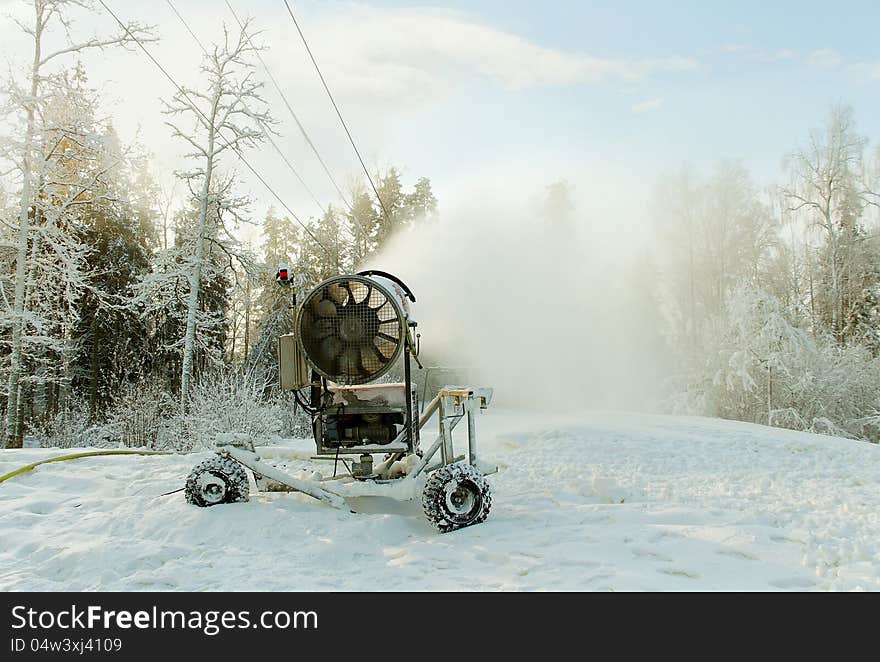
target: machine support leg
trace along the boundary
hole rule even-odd
[[[467,422],[468,444],[468,461],[470,465],[475,466],[477,460],[476,443],[475,420],[475,416],[473,406],[473,401],[469,401],[467,407]]]
[[[411,357],[409,343],[407,339],[404,350],[404,361],[406,397],[406,417],[405,428],[408,448],[412,453],[416,448],[415,435],[413,429],[413,421],[414,417],[413,408],[413,397],[411,375],[411,366],[410,361]]]
[[[440,444],[441,460],[445,465],[447,462],[447,444],[446,439],[447,435],[446,422],[446,409],[445,404],[441,398],[439,413],[439,436]]]
[[[445,446],[446,435],[442,430],[433,443],[427,450],[413,469],[408,475],[414,477],[420,474],[426,467],[428,463],[439,449],[441,452],[442,465],[448,464],[442,453]],[[454,420],[448,426],[447,433],[450,434],[457,424],[459,420]],[[455,458],[450,453],[449,458],[451,460]]]

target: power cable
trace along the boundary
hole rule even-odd
[[[203,118],[204,122],[210,123],[209,118],[200,110],[187,93],[149,51],[142,43],[107,5],[103,0],[97,0],[104,8],[165,76],[185,99],[189,102],[190,107]],[[264,186],[317,244],[326,252],[328,256],[332,256],[331,252],[299,218],[266,181],[247,160],[237,146],[230,143],[218,132],[218,136],[225,147],[230,148],[237,154],[239,158],[251,172]]]
[[[331,92],[327,83],[300,27],[296,19],[288,0],[283,1],[311,60],[344,130],[377,199],[386,219],[390,225],[391,219],[389,214],[374,182],[355,143],[351,133]]]
[[[325,173],[337,192],[340,198],[351,211],[352,206],[347,200],[329,169],[299,118],[293,109],[282,89],[251,40],[249,35],[245,33],[251,46],[254,47],[255,53],[262,66],[273,85],[280,96],[307,143],[320,163]],[[244,32],[244,25],[235,12],[231,5],[227,0],[226,5],[241,28]]]
[[[318,207],[322,213],[326,214],[326,210],[299,173],[292,164],[271,136],[271,132],[268,126],[261,119],[254,117],[255,120],[262,130],[265,136],[272,146]],[[170,0],[165,1],[206,56],[209,52],[191,28],[188,23]],[[246,35],[251,46],[256,48],[248,35]],[[243,31],[244,26],[239,22]]]

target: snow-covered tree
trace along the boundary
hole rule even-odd
[[[200,207],[198,199],[190,200],[190,206],[177,214],[174,225],[174,242],[168,249],[155,252],[150,272],[136,285],[135,303],[151,323],[152,371],[169,389],[176,391],[180,387],[188,323],[191,317],[191,279],[200,234],[204,245],[200,266],[200,286],[196,297],[191,369],[193,376],[224,363],[232,288],[237,273],[253,273],[254,258],[231,234],[221,212],[234,208],[236,214],[242,213],[245,201],[232,195],[233,179],[216,175],[210,193],[212,199],[221,201],[220,208],[213,204],[207,213],[204,225],[200,225]]]
[[[251,24],[246,21],[238,34],[231,34],[224,25],[223,40],[206,53],[201,68],[206,83],[202,89],[183,88],[167,106],[167,113],[181,119],[189,119],[192,124],[186,127],[179,123],[169,123],[175,136],[185,142],[194,150],[188,155],[198,163],[195,169],[182,175],[198,208],[198,216],[193,235],[192,255],[186,260],[188,288],[186,327],[182,345],[182,360],[180,380],[181,409],[186,411],[196,349],[197,320],[199,313],[199,296],[201,292],[209,242],[219,251],[226,249],[218,238],[211,238],[209,230],[210,214],[220,223],[227,216],[234,220],[240,219],[244,201],[231,197],[226,186],[214,186],[215,172],[224,154],[234,153],[259,144],[264,138],[261,128],[272,122],[260,96],[262,84],[254,79],[250,56],[256,51],[247,32]]]
[[[377,186],[378,196],[381,202],[379,206],[377,230],[375,237],[376,246],[383,246],[393,234],[405,224],[405,195],[403,191],[400,173],[397,168],[392,166],[383,174],[377,174]]]
[[[275,383],[277,370],[276,361],[277,337],[290,331],[293,327],[293,311],[289,289],[278,285],[275,280],[278,267],[283,264],[289,267],[297,280],[301,281],[305,270],[303,246],[303,241],[309,241],[291,218],[278,216],[274,209],[269,209],[263,225],[263,259],[257,278],[256,310],[259,316],[256,321],[253,347],[246,362],[247,373],[257,375],[267,375],[268,383]]]
[[[93,421],[129,386],[146,378],[151,354],[149,343],[149,321],[136,306],[129,305],[137,282],[148,270],[152,251],[157,240],[154,222],[159,213],[157,190],[144,164],[144,158],[129,160],[128,166],[117,169],[107,181],[112,198],[107,204],[87,206],[81,216],[80,240],[90,248],[85,260],[90,285],[78,302],[78,321],[73,333],[82,346],[74,359],[73,386],[87,395],[90,416]]]
[[[363,183],[359,182],[350,190],[350,197],[352,205],[346,216],[347,231],[352,238],[350,255],[351,263],[356,267],[362,264],[373,252],[376,246],[376,238],[379,232],[380,216],[374,206],[374,202]]]
[[[107,214],[114,202],[115,193],[111,184],[124,158],[113,131],[96,118],[96,99],[93,91],[87,88],[83,69],[78,67],[72,71],[59,73],[44,82],[45,91],[40,113],[40,130],[34,141],[37,169],[34,174],[33,203],[28,219],[28,243],[21,317],[17,316],[14,304],[3,312],[3,326],[12,331],[8,354],[10,379],[19,372],[14,402],[15,419],[9,441],[15,446],[23,432],[25,415],[34,415],[36,406],[42,415],[51,416],[64,401],[75,372],[75,362],[85,339],[76,331],[83,312],[81,303],[85,295],[99,302],[104,297],[87,260],[95,251],[89,244],[86,230],[92,219]],[[16,347],[15,329],[20,326],[22,332]]]
[[[405,196],[405,207],[407,211],[407,223],[412,224],[420,220],[433,218],[437,211],[438,201],[434,194],[430,180],[426,177],[422,177],[417,180],[412,191]]]
[[[871,277],[871,270],[876,271],[870,257],[865,258],[866,247],[860,224],[865,208],[880,203],[880,190],[872,183],[865,155],[868,140],[857,132],[852,108],[837,106],[832,109],[822,130],[812,132],[807,146],[796,151],[789,159],[790,185],[783,188],[789,211],[804,218],[808,226],[818,230],[823,243],[818,252],[820,273],[816,275],[822,290],[813,294],[814,305],[823,319],[826,327],[838,342],[846,342],[865,333],[864,319],[870,324],[876,313],[858,309],[867,306],[876,307],[878,282]]]
[[[678,409],[689,412],[851,437],[880,439],[880,417],[880,360],[873,358],[866,348],[858,346],[842,347],[828,334],[816,335],[791,323],[784,308],[777,299],[758,288],[744,286],[735,289],[729,297],[720,333],[689,380],[689,386],[679,391]]]
[[[337,274],[343,273],[349,269],[350,262],[349,257],[352,243],[345,224],[342,212],[331,204],[318,220],[309,224],[308,238],[304,239],[302,264],[304,268],[300,273],[305,283],[313,284]]]
[[[44,112],[55,91],[54,67],[87,50],[128,44],[136,37],[143,41],[152,39],[148,29],[138,24],[130,24],[119,34],[106,37],[94,37],[78,42],[71,41],[57,48],[46,49],[47,38],[53,26],[62,28],[69,34],[71,10],[90,7],[86,0],[33,0],[33,22],[16,21],[23,32],[31,38],[33,48],[26,81],[9,80],[8,95],[21,117],[21,125],[17,127],[16,137],[9,140],[15,166],[19,174],[19,198],[17,227],[14,239],[17,246],[13,299],[11,309],[11,342],[8,374],[5,445],[16,444],[20,433],[20,416],[19,395],[23,361],[22,347],[27,334],[26,327],[32,323],[27,294],[29,256],[36,241],[45,241],[57,249],[60,245],[47,229],[38,240],[35,234],[35,225],[44,218],[51,198],[51,216],[58,219],[76,205],[83,204],[101,175],[86,177],[75,182],[68,182],[63,196],[45,195],[44,188],[56,185],[53,173],[48,170],[52,160],[45,157],[57,154],[55,146],[45,151],[46,141],[52,131],[58,133],[58,147],[76,140],[76,132],[65,132],[65,125],[47,123]]]

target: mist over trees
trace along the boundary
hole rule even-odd
[[[670,342],[684,368],[672,378],[671,397],[674,410],[873,440],[880,439],[880,364],[877,332],[880,328],[880,235],[876,212],[880,183],[877,179],[878,153],[859,132],[851,107],[837,106],[830,110],[824,123],[786,157],[782,185],[761,190],[741,165],[723,161],[707,178],[685,170],[664,179],[658,187],[655,208],[658,253],[665,262],[664,301]]]

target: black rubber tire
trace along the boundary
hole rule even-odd
[[[231,458],[215,455],[205,460],[194,467],[187,479],[185,489],[186,500],[191,504],[202,507],[207,507],[224,503],[247,502],[249,497],[249,483],[246,471],[242,465]],[[208,491],[209,487],[216,490],[213,494]]]
[[[457,463],[439,468],[429,476],[423,492],[422,505],[426,517],[436,529],[444,533],[483,522],[488,516],[491,506],[491,496],[490,487],[485,477],[472,465],[465,463]],[[455,495],[463,495],[462,502],[457,509],[452,501]]]

